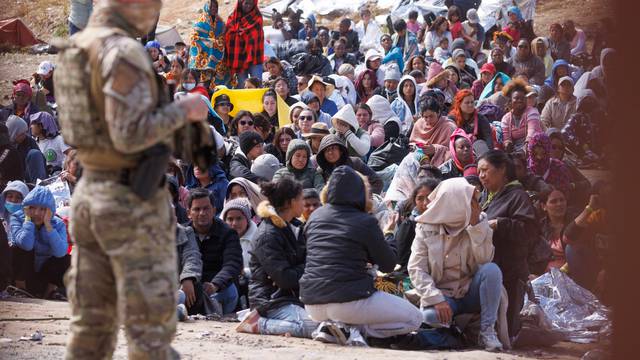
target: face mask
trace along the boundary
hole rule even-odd
[[[10,214],[14,214],[16,212],[20,210],[22,210],[22,204],[20,203],[15,203],[7,201],[5,201],[5,208]]]
[[[188,91],[190,91],[194,89],[196,85],[195,83],[184,83],[183,86],[184,89]]]

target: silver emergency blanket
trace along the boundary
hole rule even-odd
[[[564,340],[579,343],[587,343],[596,342],[601,333],[608,333],[607,329],[610,328],[610,310],[606,307],[589,291],[579,286],[566,274],[552,267],[551,271],[531,281],[535,298],[534,303],[538,303],[550,325],[551,330],[561,335]],[[527,295],[523,309],[530,309],[533,304]]]

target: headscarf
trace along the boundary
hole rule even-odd
[[[235,9],[229,17],[226,24],[225,43],[225,52],[227,65],[232,74],[236,74],[248,69],[253,65],[262,63],[264,56],[264,43],[263,20],[261,13],[258,7],[258,0],[253,0],[254,4],[253,8],[248,14],[244,14],[242,10],[242,1],[238,1]]]
[[[455,128],[444,116],[441,116],[433,126],[431,129],[427,129],[426,121],[421,117],[414,123],[413,129],[410,135],[410,142],[414,143],[427,145],[432,144],[438,144],[443,146],[447,146],[450,140],[451,135]]]
[[[366,69],[360,73],[356,79],[355,84],[356,92],[362,102],[368,100],[369,97],[366,95],[363,82],[364,77],[368,74],[370,77],[372,89],[372,94],[377,85],[377,79],[376,72],[370,69]]]
[[[451,134],[449,147],[450,155],[453,160],[455,165],[461,172],[464,171],[464,166],[458,158],[455,149],[455,141],[460,137],[467,139],[472,146],[473,142],[471,136],[467,134],[464,130],[460,128],[456,128],[452,134]],[[471,151],[471,163],[475,162],[473,151]]]
[[[29,81],[24,79],[19,79],[21,80],[14,81],[13,84],[14,84],[13,89],[12,95],[15,96],[16,92],[21,91],[25,93],[30,99],[33,93]]]
[[[560,160],[551,158],[551,141],[549,136],[546,133],[542,132],[534,135],[528,142],[528,168],[534,175],[542,177],[544,181],[566,194],[569,190],[570,176],[566,167]],[[535,158],[534,147],[541,147],[544,151],[544,159],[539,159]]]
[[[494,77],[485,87],[483,91],[480,96],[479,100],[481,100],[489,97],[494,94],[494,90],[495,80],[499,77],[501,78],[503,82],[503,86],[507,84],[511,79],[509,76],[501,72],[498,72]]]
[[[43,129],[45,138],[51,138],[56,136],[60,132],[55,121],[54,117],[50,114],[46,112],[39,112],[34,114],[30,118],[30,124],[37,123],[41,124]]]
[[[456,236],[465,230],[470,223],[471,217],[471,202],[476,188],[464,178],[453,178],[442,182],[432,191],[428,197],[430,201],[426,211],[415,219],[417,223],[421,223],[442,226],[449,236]]]
[[[255,213],[257,213],[257,209],[259,205],[262,201],[266,200],[266,197],[262,194],[258,185],[244,178],[235,178],[230,181],[227,188],[227,192],[225,198],[225,206],[229,199],[228,200],[231,190],[232,186],[237,184],[242,187],[245,191],[248,197],[248,199]]]
[[[507,10],[507,14],[510,13],[516,14],[518,21],[523,21],[524,19],[520,10],[517,6],[510,6]]]

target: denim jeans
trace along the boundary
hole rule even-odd
[[[74,24],[70,21],[68,21],[68,25],[69,29],[68,28],[69,34],[69,36],[73,35],[78,32],[82,30],[82,29],[79,28]]]
[[[269,335],[282,335],[288,333],[292,336],[302,338],[311,338],[311,334],[320,324],[312,320],[304,308],[294,304],[287,304],[275,309],[269,310],[266,317],[261,317],[259,321],[259,328],[260,334]]]
[[[228,287],[210,296],[213,299],[217,300],[222,306],[224,314],[228,314],[234,312],[239,298],[238,290],[235,284],[231,283]]]
[[[35,149],[31,149],[27,154],[25,162],[26,162],[26,174],[25,174],[27,182],[35,183],[37,179],[43,180],[47,178],[46,169],[46,161],[43,155],[40,151]]]
[[[463,298],[458,299],[447,297],[445,299],[451,308],[454,316],[458,314],[467,313],[480,313],[481,317],[481,330],[494,327],[497,320],[498,309],[500,304],[502,280],[502,274],[498,266],[494,263],[487,263],[480,266],[474,276],[467,293]],[[425,324],[436,326],[441,326],[449,324],[443,324],[438,320],[436,309],[432,306],[422,310]]]
[[[263,66],[262,64],[258,64],[256,65],[250,65],[249,69],[237,74],[238,76],[238,83],[237,88],[239,89],[243,89],[244,87],[244,83],[248,77],[255,77],[259,79],[262,81]]]

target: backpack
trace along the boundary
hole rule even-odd
[[[98,40],[122,32],[122,30],[106,28],[102,28],[83,32],[66,40],[55,39],[54,44],[60,50],[57,61],[57,67],[54,73],[54,83],[59,121],[61,132],[66,143],[74,147],[108,147],[108,137],[101,135],[108,132],[107,123],[100,118],[104,111],[104,104],[100,98],[92,95],[102,92],[102,81],[99,69],[99,54],[103,42]]]
[[[374,171],[380,171],[393,164],[399,164],[410,151],[409,140],[406,136],[401,135],[397,138],[393,138],[388,140],[381,145],[370,154],[367,165]]]

